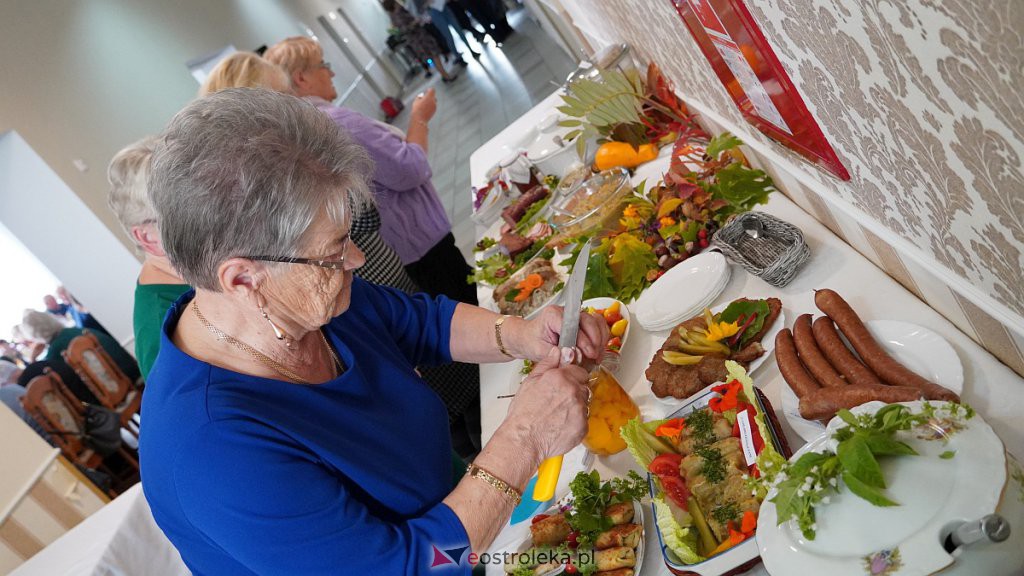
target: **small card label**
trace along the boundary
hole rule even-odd
[[[753,434],[750,427],[750,420],[747,416],[747,409],[737,414],[737,421],[739,425],[740,440],[746,463],[748,467],[756,463],[757,455],[753,440]]]

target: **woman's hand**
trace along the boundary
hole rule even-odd
[[[584,368],[576,365],[560,366],[560,355],[557,348],[550,348],[548,355],[536,364],[532,372],[522,383],[509,409],[502,431],[516,435],[519,448],[532,451],[538,462],[543,458],[566,453],[580,443],[587,430],[587,404],[590,394],[587,385],[589,374]]]
[[[548,306],[534,319],[526,322],[522,339],[523,352],[528,359],[537,360],[544,358],[549,354],[551,347],[557,347],[561,330],[564,310],[561,306]],[[576,346],[582,353],[585,358],[599,363],[610,336],[607,324],[600,315],[580,313],[580,326]]]
[[[429,123],[436,111],[437,104],[436,99],[435,90],[431,88],[426,91],[418,95],[411,105],[410,120],[414,122],[417,121],[425,123]]]

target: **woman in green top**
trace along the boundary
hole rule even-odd
[[[148,177],[150,160],[156,141],[155,137],[147,137],[117,152],[108,169],[110,188],[108,203],[129,236],[145,255],[135,292],[133,322],[135,341],[135,355],[144,378],[147,378],[159,351],[161,325],[168,309],[175,300],[190,288],[175,272],[167,259],[162,247],[155,212],[150,205],[146,193],[146,181]]]

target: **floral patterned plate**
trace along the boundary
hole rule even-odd
[[[953,527],[966,520],[976,520],[996,511],[1007,479],[1007,459],[1002,442],[978,414],[968,419],[950,414],[945,403],[932,402],[938,412],[928,423],[897,434],[896,438],[912,446],[919,455],[881,458],[880,463],[888,485],[884,494],[900,505],[888,507],[875,506],[856,496],[840,483],[839,495],[832,495],[830,502],[816,507],[816,539],[808,540],[793,520],[778,525],[773,489],[761,505],[756,537],[766,569],[773,574],[827,574],[831,576],[887,576],[928,575],[952,567],[963,550],[951,555],[943,546],[943,541]],[[834,432],[845,424],[837,417],[828,424],[825,433],[806,445],[792,456],[791,463],[807,452],[835,450]],[[855,414],[874,413],[886,404],[872,402],[850,410]],[[924,401],[903,403],[915,413],[922,412]]]

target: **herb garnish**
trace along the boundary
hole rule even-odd
[[[920,413],[913,414],[906,405],[890,404],[871,414],[855,415],[845,408],[836,414],[848,425],[835,431],[834,438],[838,443],[836,451],[808,452],[794,462],[762,467],[763,479],[775,486],[777,493],[770,501],[776,504],[779,524],[795,518],[804,536],[813,541],[816,532],[815,507],[830,502],[831,494],[838,494],[840,478],[852,493],[876,506],[898,506],[897,502],[891,500],[883,493],[886,483],[877,456],[901,456],[918,454],[911,446],[894,438],[896,432],[913,429],[939,419],[960,422],[973,418],[974,412],[970,406],[949,402],[938,408],[925,401]]]
[[[703,460],[702,473],[710,484],[716,484],[722,482],[726,476],[726,465],[722,454],[718,449],[709,447],[701,447],[695,451]]]
[[[699,446],[709,444],[714,441],[713,424],[713,418],[709,410],[701,408],[692,412],[686,417],[686,427],[692,431],[692,435]]]
[[[582,548],[590,545],[600,533],[612,528],[612,521],[604,516],[604,510],[611,505],[641,499],[647,492],[647,481],[631,469],[626,478],[615,478],[609,481],[602,482],[597,471],[579,473],[570,483],[570,489],[574,498],[571,510],[566,513],[566,520],[578,535],[577,540]]]
[[[739,509],[736,503],[732,501],[728,501],[712,509],[710,513],[712,518],[721,525],[727,525],[729,521],[735,521],[739,519],[740,515]]]

